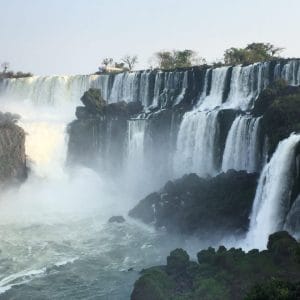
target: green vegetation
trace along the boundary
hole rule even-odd
[[[288,86],[286,82],[281,80],[275,82],[262,92],[256,101],[253,110],[253,116],[259,116],[263,115],[262,122],[262,127],[269,140],[269,146],[270,153],[273,153],[280,140],[287,138],[292,132],[300,132],[300,87]]]
[[[228,250],[222,246],[217,250],[210,248],[200,251],[197,256],[198,263],[190,261],[187,253],[181,249],[177,249],[171,252],[167,260],[167,265],[163,267],[156,267],[145,270],[140,278],[136,281],[131,298],[132,300],[149,299],[162,299],[162,294],[165,300],[202,299],[222,300],[231,299],[263,300],[272,299],[286,299],[293,300],[299,299],[299,283],[298,283],[300,272],[300,244],[286,232],[283,231],[270,235],[267,250],[261,251],[254,249],[246,253],[240,249],[232,248]]]
[[[162,51],[155,53],[155,57],[157,61],[158,67],[161,69],[167,70],[171,69],[180,68],[190,67],[194,65],[199,65],[204,64],[207,62],[202,58],[198,57],[197,53],[195,51],[186,49],[182,51],[178,50],[168,51]]]
[[[240,64],[245,65],[252,64],[257,62],[274,60],[281,58],[280,55],[284,48],[277,47],[271,43],[253,42],[242,48],[231,47],[224,52],[223,58],[209,64],[213,67],[220,67],[226,65],[236,65]],[[154,62],[152,61],[150,68],[158,68],[164,70],[170,70],[178,68],[186,68],[196,66],[208,65],[206,59],[199,56],[197,51],[189,49],[181,50],[176,49],[172,50],[165,50],[154,53]],[[106,68],[118,68],[124,71],[132,71],[135,67],[138,61],[137,55],[126,55],[120,59],[120,62],[116,62],[113,58],[106,58],[102,60],[102,65]]]
[[[296,283],[292,283],[287,281],[284,281],[273,279],[256,285],[246,294],[245,300],[285,300],[300,299],[300,282]]]
[[[224,63],[228,65],[234,65],[241,64],[246,65],[256,63],[256,62],[267,61],[280,58],[279,54],[282,52],[283,48],[279,48],[269,43],[252,43],[243,48],[235,48],[233,47],[226,50],[224,54]]]
[[[138,56],[136,55],[126,55],[120,59],[120,62],[116,61],[112,58],[104,58],[102,61],[102,67],[98,68],[101,69],[100,73],[115,73],[127,71],[133,71],[133,70],[136,65],[138,61]]]
[[[30,73],[24,73],[19,71],[15,73],[16,72],[10,71],[8,69],[10,64],[8,62],[4,62],[0,64],[2,65],[1,66],[2,70],[0,73],[0,79],[9,78],[18,78],[31,77],[34,75]]]

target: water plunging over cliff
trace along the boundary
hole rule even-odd
[[[128,177],[134,178],[134,180],[141,180],[141,176],[143,176],[143,172],[145,172],[145,147],[144,149],[145,140],[146,120],[142,119],[136,119],[128,121],[128,131],[127,150],[126,173]]]
[[[239,170],[245,170],[250,173],[259,171],[261,155],[259,147],[259,126],[260,118],[253,118],[249,116],[238,116],[234,121],[231,127],[227,137],[225,148],[223,156],[222,167],[222,171],[226,172],[230,169]]]
[[[250,247],[264,248],[269,234],[282,229],[288,209],[290,208],[291,192],[295,167],[295,150],[300,141],[300,135],[292,134],[290,137],[280,142],[269,163],[265,165],[260,177],[257,188],[251,215],[250,229],[246,239]]]
[[[218,132],[219,132],[217,119],[218,111],[207,112],[199,111],[191,111],[193,112],[186,113],[182,121],[178,135],[176,152],[174,156],[174,170],[177,177],[181,176],[184,174],[193,172],[201,174],[202,176],[213,175],[217,172],[216,156],[216,152],[218,137]]]

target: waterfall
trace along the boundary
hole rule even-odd
[[[267,70],[268,72],[269,63],[259,63],[243,67],[239,66],[233,67],[230,88],[230,92],[224,106],[228,108],[232,108],[246,110],[250,108],[254,101],[258,96],[261,91],[267,86],[268,82],[268,77]]]
[[[128,121],[128,141],[127,156],[128,154],[127,161],[127,167],[129,171],[134,173],[138,172],[143,169],[144,163],[144,152],[145,133],[147,121],[144,119],[133,119]]]
[[[204,89],[203,93],[200,98],[200,101],[198,105],[201,110],[208,109],[214,109],[214,108],[222,105],[223,99],[224,88],[225,88],[226,77],[229,67],[223,67],[219,68],[216,68],[212,70],[211,81],[209,94],[207,94],[207,89]],[[209,75],[210,70],[208,70],[206,76],[209,76],[208,73]],[[208,77],[206,79],[206,85],[208,85]]]
[[[68,102],[79,104],[81,96],[91,87],[102,87],[103,95],[106,96],[108,91],[104,88],[107,87],[107,76],[85,75],[77,75],[75,76],[58,76],[40,77],[36,76],[32,77],[16,79],[7,79],[2,83],[1,96],[15,100],[28,100],[36,104],[44,104],[59,105]]]
[[[295,86],[300,85],[300,61],[298,60],[292,60],[288,62],[283,66],[281,73],[279,77],[285,80],[291,85]]]
[[[222,165],[222,171],[225,172],[230,169],[241,170],[245,170],[250,173],[253,172],[258,172],[260,163],[259,142],[259,130],[260,118],[253,118],[249,116],[238,116],[234,121],[231,127],[226,140],[225,150],[224,151]]]
[[[174,158],[174,172],[177,177],[181,176],[184,174],[194,172],[203,176],[212,175],[217,172],[217,160],[216,155],[219,130],[217,116],[218,118],[218,111],[205,112],[201,111],[193,111],[185,114],[181,123],[177,139],[177,146]]]
[[[290,195],[293,182],[293,174],[295,163],[295,150],[300,141],[300,135],[292,134],[290,137],[280,142],[269,163],[266,164],[260,176],[250,219],[250,228],[246,240],[252,247],[265,248],[269,234],[274,232],[283,228],[284,220],[290,206]]]

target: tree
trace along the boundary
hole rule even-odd
[[[1,65],[2,70],[3,68],[3,73],[6,73],[9,67],[9,62],[3,62]]]
[[[243,48],[238,48],[232,47],[226,50],[224,54],[224,60],[225,64],[235,65],[240,64],[251,64],[256,62],[273,60],[274,59],[280,58],[279,54],[283,51],[284,48],[277,47],[272,44],[268,43],[252,43]]]
[[[128,67],[129,71],[132,71],[137,63],[138,61],[138,57],[137,55],[129,56],[131,55],[126,55],[120,60]]]
[[[180,50],[166,51],[162,51],[155,53],[155,55],[159,68],[164,69],[170,69],[179,68],[190,67],[194,65],[198,65],[206,63],[205,59],[202,58],[198,56],[196,52],[192,50],[187,49],[182,51]]]
[[[108,66],[112,65],[114,60],[112,59],[114,58],[104,58],[102,62],[103,65],[107,67]]]

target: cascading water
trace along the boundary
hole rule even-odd
[[[185,113],[177,135],[176,152],[173,159],[175,177],[194,171],[202,176],[219,173],[220,133],[219,113],[224,109],[249,110],[262,89],[275,79],[286,79],[291,86],[300,84],[300,65],[298,59],[246,66],[226,67],[203,70],[195,68],[170,72],[155,71],[100,75],[35,77],[0,81],[0,93],[7,100],[0,109],[23,115],[20,125],[28,132],[26,145],[27,153],[32,161],[32,172],[27,181],[19,188],[14,188],[0,194],[0,258],[1,262],[0,291],[4,298],[22,298],[82,299],[96,296],[100,299],[128,299],[134,281],[139,272],[123,272],[132,267],[136,270],[164,262],[164,258],[171,249],[189,246],[180,240],[165,239],[165,235],[129,222],[122,225],[105,223],[112,214],[123,214],[133,206],[123,188],[87,169],[66,170],[64,163],[66,154],[66,143],[65,126],[70,121],[83,93],[91,87],[100,88],[104,99],[110,102],[139,100],[146,108],[165,108],[184,103],[189,106],[198,101],[195,110]],[[296,146],[300,140],[299,136],[293,135],[281,143],[270,161],[263,169],[256,194],[248,237],[252,247],[264,247],[269,233],[281,227],[289,200],[289,193],[292,180],[291,170]],[[237,117],[232,125],[226,142],[222,168],[226,170],[231,167],[251,172],[258,169],[256,141],[259,129],[259,120],[244,115]],[[129,180],[141,182],[140,187],[144,190],[153,179],[148,172],[145,151],[147,120],[129,120],[128,127],[128,148],[126,170]],[[199,251],[199,243],[194,246]]]
[[[250,173],[253,172],[258,172],[260,163],[259,138],[259,130],[260,118],[253,118],[249,116],[238,116],[234,121],[228,134],[224,151],[222,165],[222,171],[225,172],[230,169],[239,170],[245,170]]]
[[[145,140],[146,120],[144,119],[133,119],[129,121],[128,122],[128,152],[127,165],[131,172],[136,172],[139,170],[143,169],[144,159],[144,144]]]
[[[250,221],[250,228],[246,240],[250,247],[265,248],[269,234],[274,233],[274,232],[283,228],[284,220],[290,206],[290,197],[293,180],[293,174],[295,166],[295,150],[300,141],[300,135],[292,134],[290,137],[280,142],[269,163],[264,168],[260,176],[252,210]]]
[[[193,111],[185,114],[181,124],[177,139],[177,148],[174,157],[174,172],[177,178],[178,177],[188,173],[194,172],[204,176],[216,174],[217,170],[216,160],[216,152],[218,137],[218,132],[219,132],[217,119],[218,115],[218,111],[205,112],[201,111]]]
[[[1,98],[1,110],[19,113],[22,117],[20,124],[27,132],[26,150],[30,160],[31,173],[25,184],[0,193],[0,243],[1,251],[0,298],[29,299],[61,299],[65,297],[72,299],[85,299],[96,295],[100,299],[111,298],[128,300],[134,281],[138,276],[138,271],[126,272],[130,267],[138,270],[148,265],[160,264],[171,249],[182,245],[182,241],[178,240],[164,242],[165,238],[151,229],[130,222],[120,225],[106,223],[109,217],[116,214],[125,214],[133,205],[121,186],[116,186],[107,178],[101,178],[91,170],[82,168],[66,169],[65,164],[67,141],[65,127],[72,119],[77,102],[63,104],[67,99],[53,98],[51,93],[46,94],[49,98],[44,99],[36,98],[32,100],[27,98],[22,99],[23,93],[26,89],[22,86],[19,93],[15,85],[14,95],[19,94],[14,101],[10,95],[8,102]],[[137,126],[137,132],[133,129],[131,140],[132,159],[142,158],[143,122],[140,120],[131,125]]]
[[[222,105],[223,99],[223,93],[225,88],[226,76],[229,68],[227,67],[220,67],[222,68],[217,68],[212,70],[211,86],[209,94],[207,95],[207,91],[205,88],[203,93],[200,98],[199,108],[202,110],[209,109],[213,109],[217,107]],[[207,71],[207,77],[209,73],[211,71],[210,70]]]

